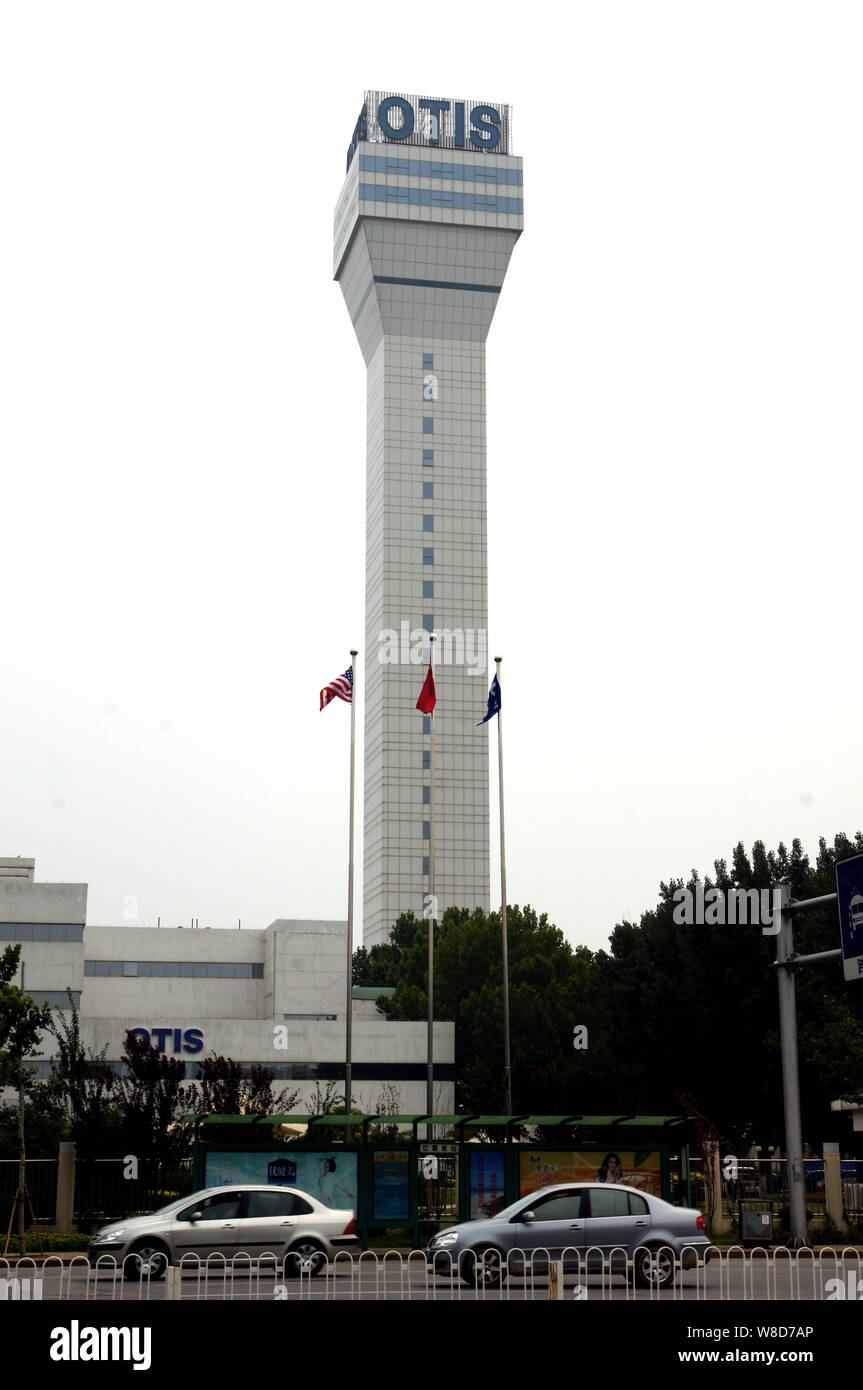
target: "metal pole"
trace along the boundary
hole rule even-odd
[[[828,960],[841,960],[842,952],[840,948],[809,954],[803,956],[795,955],[792,964],[794,968],[802,965],[806,965],[816,963],[821,963]]]
[[[434,1114],[433,1075],[434,1062],[433,1023],[434,1006],[433,969],[435,918],[436,914],[434,872],[434,708],[430,716],[430,764],[429,885],[428,970],[427,1079],[427,1097],[426,1110],[429,1115]],[[430,667],[433,675],[433,645],[435,638],[433,632],[430,636]],[[427,1138],[433,1137],[433,1127],[430,1123],[427,1127]]]
[[[806,1219],[799,1086],[796,1009],[796,989],[793,969],[789,962],[793,954],[793,918],[788,909],[791,899],[790,885],[780,885],[779,892],[780,898],[778,907],[780,927],[777,939],[777,954],[781,1052],[783,1083],[786,1148],[789,1194],[791,1245],[796,1248],[807,1245]]]
[[[25,1211],[24,1206],[26,1186],[26,1161],[25,1138],[23,1060],[23,1051],[20,1046],[17,1053],[18,1115],[18,1137],[19,1143],[18,1184],[16,1198],[18,1205],[18,1221],[19,1253],[23,1257],[26,1249],[25,1226]],[[21,960],[21,992],[25,994],[25,962]]]
[[[792,900],[787,910],[788,912],[793,913],[811,908],[829,904],[837,901],[837,893],[832,893],[802,900]]]
[[[349,1117],[352,1111],[352,966],[354,898],[354,839],[355,817],[355,721],[357,683],[357,649],[351,649],[352,679],[351,704],[350,766],[348,898],[346,985],[346,1053],[345,1076],[345,1113]],[[352,1142],[352,1128],[349,1124],[346,1129],[346,1142]]]
[[[508,1116],[513,1114],[510,1042],[510,1027],[508,971],[507,907],[503,763],[502,740],[502,707],[497,712],[498,736],[500,844],[501,904],[502,949],[503,959],[503,994],[505,1049],[505,1112]],[[500,672],[502,657],[495,658],[496,668],[496,677],[500,688]]]

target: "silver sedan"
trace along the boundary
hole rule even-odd
[[[204,1260],[217,1254],[228,1260],[243,1254],[256,1258],[269,1254],[283,1261],[286,1275],[316,1274],[340,1251],[358,1248],[353,1210],[331,1210],[310,1194],[284,1186],[247,1185],[207,1188],[172,1203],[151,1214],[117,1222],[102,1228],[89,1243],[87,1253],[92,1264],[105,1255],[124,1265],[125,1278],[137,1280],[145,1270],[153,1278],[161,1278],[169,1264],[179,1264],[186,1254]]]
[[[464,1281],[474,1286],[498,1287],[508,1275],[546,1268],[549,1261],[563,1261],[565,1271],[583,1274],[605,1270],[626,1274],[630,1270],[639,1286],[661,1288],[673,1285],[677,1267],[690,1268],[709,1259],[711,1245],[700,1211],[676,1206],[634,1187],[621,1184],[578,1183],[545,1187],[526,1195],[494,1216],[461,1223],[436,1234],[425,1251],[428,1264],[437,1275],[457,1271]]]

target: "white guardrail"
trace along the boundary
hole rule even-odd
[[[432,1270],[423,1251],[368,1251],[358,1254],[342,1252],[319,1267],[290,1265],[271,1256],[185,1256],[178,1267],[151,1268],[134,1256],[136,1278],[128,1278],[110,1255],[92,1263],[84,1256],[64,1260],[60,1257],[0,1259],[0,1302],[34,1299],[57,1301],[239,1300],[267,1301],[318,1300],[473,1301],[594,1300],[717,1301],[863,1301],[863,1254],[854,1247],[792,1250],[785,1247],[749,1250],[737,1247],[709,1247],[709,1258],[690,1267],[694,1249],[676,1254],[668,1248],[635,1251],[567,1250],[563,1259],[549,1260],[547,1251],[512,1251],[505,1263],[492,1251],[477,1266],[440,1252]]]

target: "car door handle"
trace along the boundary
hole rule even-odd
[[[574,1230],[578,1230],[582,1229],[583,1222],[576,1222],[570,1224],[569,1229]]]
[[[280,1223],[283,1226],[290,1227],[294,1224],[293,1220],[285,1220]]]
[[[638,1219],[633,1224],[640,1227],[642,1226],[646,1226],[649,1224],[647,1220],[643,1219]]]
[[[236,1222],[224,1222],[222,1228],[225,1229],[236,1229]]]

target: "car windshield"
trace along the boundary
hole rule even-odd
[[[524,1195],[513,1203],[497,1212],[493,1216],[487,1217],[472,1218],[482,1220],[505,1220],[509,1219],[525,1206],[530,1204],[528,1199],[538,1196],[541,1189],[532,1193]],[[566,1195],[564,1192],[559,1195]]]
[[[209,1193],[212,1193],[213,1188],[199,1190],[186,1195],[166,1205],[155,1210],[151,1215],[168,1215],[188,1205],[191,1205],[196,1199],[204,1196]]]
[[[479,1220],[504,1220],[509,1218],[513,1215],[524,1205],[526,1198],[522,1197],[515,1202],[489,1216],[483,1216],[472,1219]]]

